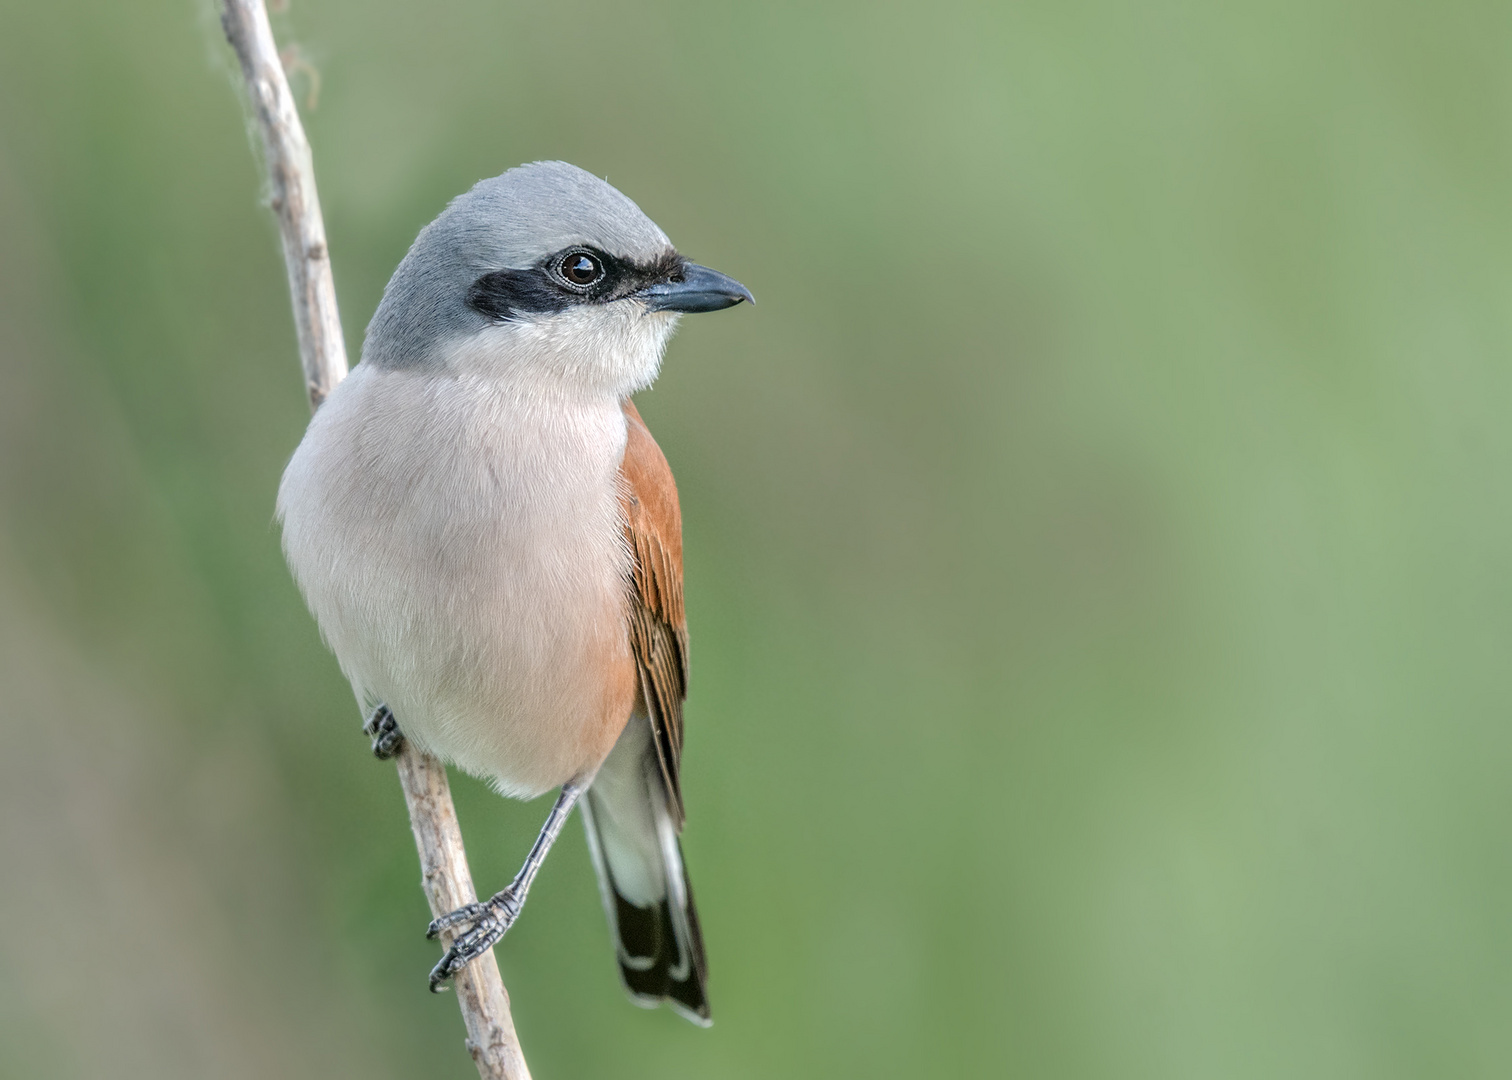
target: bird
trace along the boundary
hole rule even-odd
[[[360,361],[317,410],[282,476],[276,501],[283,549],[293,577],[359,702],[375,755],[392,756],[405,741],[487,782],[502,796],[526,800],[560,789],[527,860],[511,883],[490,898],[436,918],[427,933],[455,935],[429,977],[432,991],[496,943],[519,917],[532,881],[574,806],[580,806],[625,989],[643,1007],[665,1003],[700,1026],[710,1023],[705,949],[679,841],[685,815],[680,776],[688,666],[680,506],[671,467],[631,401],[657,374],[679,317],[755,301],[739,281],[686,259],[640,207],[606,181],[563,161],[542,161],[511,168],[456,197],[418,236],[394,272],[366,330]]]

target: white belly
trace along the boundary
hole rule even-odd
[[[626,433],[619,402],[541,402],[472,376],[428,377],[360,365],[321,408],[286,471],[278,495],[284,547],[298,584],[363,706],[388,702],[406,735],[423,748],[493,782],[505,793],[529,798],[597,766],[610,693],[603,669],[628,657],[625,603],[629,563],[620,520],[618,480]]]

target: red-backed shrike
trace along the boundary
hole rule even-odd
[[[687,668],[679,502],[670,468],[629,398],[653,381],[680,313],[718,310],[752,298],[742,284],[679,256],[663,232],[618,190],[570,164],[547,162],[519,167],[473,187],[423,230],[394,274],[367,332],[361,362],[318,411],[284,475],[277,500],[285,553],[304,596],[365,710],[376,753],[392,754],[402,737],[519,799],[562,788],[534,847],[513,883],[490,899],[436,919],[429,932],[461,931],[431,975],[432,988],[496,942],[517,917],[540,864],[579,798],[625,985],[639,1004],[669,1003],[696,1023],[709,1022],[704,950],[677,838],[684,820],[679,778]]]

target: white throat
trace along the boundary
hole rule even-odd
[[[491,327],[455,343],[443,355],[443,363],[451,373],[506,385],[526,395],[573,401],[609,399],[618,402],[655,381],[667,343],[678,325],[676,312],[650,312],[638,301],[627,299],[603,305],[581,305],[556,314],[530,316]]]

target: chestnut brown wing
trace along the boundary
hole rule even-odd
[[[668,463],[633,404],[628,398],[623,405],[629,432],[622,466],[624,511],[627,537],[634,560],[630,615],[630,632],[644,703],[653,729],[656,752],[673,819],[680,831],[684,818],[679,773],[683,736],[683,708],[688,678],[688,648],[683,593],[681,519],[675,482]]]

